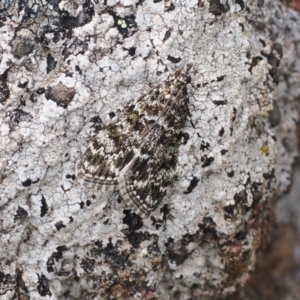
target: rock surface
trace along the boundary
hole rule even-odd
[[[0,3],[0,220],[0,299],[214,299],[228,295],[244,285],[253,269],[257,253],[267,242],[273,224],[274,204],[280,193],[287,190],[291,182],[291,166],[296,155],[296,123],[298,119],[294,100],[299,94],[299,66],[295,60],[299,52],[297,29],[300,25],[299,15],[276,2],[250,2],[186,1],[68,1],[27,2],[7,1]],[[146,220],[130,212],[117,193],[86,191],[76,181],[75,168],[91,137],[99,130],[116,119],[124,106],[166,80],[167,76],[184,67],[192,62],[190,93],[190,116],[183,133],[177,166],[178,180],[159,208]]]

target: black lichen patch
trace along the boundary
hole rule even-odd
[[[172,261],[176,263],[176,265],[180,265],[184,263],[185,260],[189,257],[189,253],[186,247],[186,244],[181,241],[176,243],[173,242],[175,241],[171,238],[169,238],[167,242],[165,244],[167,251],[167,256],[165,259]]]
[[[221,105],[225,105],[229,103],[228,102],[227,100],[213,100],[212,102],[217,106]]]
[[[175,262],[177,266],[178,266],[184,263],[185,261],[189,256],[189,252],[186,248],[185,245],[181,245],[180,247],[167,247],[167,250],[168,256],[170,260]]]
[[[102,242],[100,241],[95,242],[94,246],[91,250],[90,252],[91,256],[95,258],[99,256],[103,256],[105,257],[105,261],[111,265],[111,267],[117,271],[122,270],[131,266],[132,266],[132,262],[128,260],[129,256],[129,252],[126,250],[120,250],[122,243],[122,241],[118,240],[115,244],[114,246],[111,241],[111,239],[108,244],[104,247],[103,246]]]
[[[214,157],[207,157],[205,154],[202,158],[201,156],[201,161],[204,163],[200,166],[203,168],[210,166],[213,161],[214,161]]]
[[[41,205],[42,203],[41,208],[40,217],[46,216],[45,215],[48,211],[48,206],[46,200],[42,194]]]
[[[85,258],[81,260],[80,265],[83,270],[88,274],[92,273],[94,271],[95,265],[95,260],[93,259]]]
[[[124,210],[125,217],[123,219],[123,224],[129,225],[128,226],[131,231],[137,230],[143,227],[143,222],[140,216],[135,213],[132,213],[131,210]]]
[[[262,196],[263,196],[261,191],[259,191],[259,186],[263,185],[262,184],[258,182],[253,182],[251,186],[251,192],[253,200],[251,207],[252,207],[252,208],[256,206],[262,198]]]
[[[7,79],[6,73],[0,76],[0,104],[4,104],[9,97],[10,95],[10,91],[9,89],[6,81]]]
[[[17,221],[21,223],[25,223],[23,222],[27,219],[28,215],[27,211],[23,208],[20,206],[19,205],[16,213],[14,217],[14,222],[18,222]]]
[[[76,71],[81,75],[82,75],[82,71],[80,67],[78,66],[80,65],[76,65],[75,68]]]
[[[123,232],[123,233],[127,238],[129,242],[132,246],[133,248],[138,249],[141,243],[146,240],[150,240],[151,236],[147,231],[145,232],[134,232],[130,230],[125,230],[127,229],[121,231]]]
[[[264,173],[263,176],[264,178],[267,182],[268,190],[269,188],[270,190],[271,184],[273,180],[276,181],[275,171],[274,167],[269,173]]]
[[[73,16],[67,11],[66,10],[60,11],[60,25],[62,29],[66,29],[70,30],[74,28],[83,26],[89,23],[94,15],[95,14],[93,2],[89,0],[85,0],[83,3],[82,8],[78,14],[77,16]]]
[[[220,151],[221,155],[225,155],[228,151],[229,150],[223,149]]]
[[[204,219],[203,217],[202,223],[201,223],[198,225],[200,230],[202,233],[202,238],[203,242],[208,243],[212,241],[213,240],[217,240],[217,237],[216,224],[211,217],[205,217]]]
[[[226,220],[231,218],[231,215],[235,214],[234,213],[235,208],[236,210],[236,205],[230,204],[232,205],[228,205],[224,207],[225,217],[224,215],[225,219]]]
[[[175,10],[175,6],[170,0],[169,4],[166,0],[165,5],[164,11],[166,12],[169,12]]]
[[[234,176],[234,172],[235,171],[231,170],[227,172],[227,175],[230,179],[231,178]]]
[[[60,33],[58,32],[54,32],[53,35],[52,41],[53,43],[57,43],[60,39]]]
[[[3,13],[0,17],[0,27],[1,27],[5,26],[7,18],[6,17]]]
[[[168,204],[164,204],[162,208],[160,210],[161,213],[163,213],[163,222],[166,222],[167,220],[167,218],[170,212],[170,209]]]
[[[221,241],[224,243],[228,237],[222,233],[218,233],[216,229],[217,228],[216,224],[211,217],[205,217],[200,224],[198,224],[199,229],[193,234],[187,234],[183,235],[181,239],[175,243],[173,239],[169,238],[165,245],[168,254],[163,257],[163,263],[168,263],[168,261],[172,261],[176,263],[176,265],[181,265],[189,258],[193,251],[187,246],[191,243],[197,244],[199,247],[203,247],[208,244],[215,243],[219,245]]]
[[[226,11],[224,7],[221,3],[220,0],[210,0],[209,12],[216,16],[219,16]]]
[[[221,75],[223,76],[218,76],[217,78],[217,82],[220,82],[224,80],[225,76],[226,75]]]
[[[156,236],[155,240],[151,241],[151,242],[147,247],[147,251],[149,255],[149,256],[156,257],[160,257],[161,253],[160,249],[158,245],[158,236]],[[160,262],[161,261],[157,262],[160,263]]]
[[[179,139],[180,139],[182,144],[186,145],[190,137],[191,136],[187,133],[183,132],[181,134],[180,132]]]
[[[143,223],[141,218],[136,214],[131,212],[131,210],[124,210],[125,215],[126,215],[123,219],[123,223],[128,225],[129,228],[127,229],[122,230],[123,233],[134,248],[138,248],[142,242],[146,240],[150,240],[151,235],[147,232],[137,232],[137,230],[143,227]]]
[[[61,231],[59,230],[66,227],[66,225],[61,221],[60,221],[56,223],[55,226],[57,230],[57,231]]]
[[[236,0],[236,3],[240,5],[242,11],[243,10],[245,9],[245,4],[243,0]]]
[[[260,63],[261,60],[262,62],[263,58],[260,56],[255,56],[257,57],[253,57],[250,65],[249,69],[248,69],[251,74],[252,72],[253,67],[254,67]]]
[[[38,88],[36,91],[37,94],[40,95],[44,93],[45,93],[46,89],[45,91],[45,88]]]
[[[68,250],[66,246],[59,246],[55,249],[58,250],[55,252],[48,258],[47,263],[47,269],[48,273],[54,272],[54,268],[55,262],[57,262],[63,258],[63,252]]]
[[[168,55],[167,58],[170,62],[175,63],[177,63],[181,61],[181,58],[179,57],[177,58],[170,55]]]
[[[47,59],[47,74],[49,73],[54,69],[55,69],[57,62],[58,61],[55,61],[54,57],[49,53],[48,52]]]
[[[15,289],[16,283],[16,278],[7,273],[0,271],[0,283],[1,293],[3,296],[6,292],[11,291],[14,289]]]
[[[100,117],[99,116],[95,116],[91,118],[90,121],[91,122],[100,124],[98,123],[102,123],[102,121]]]
[[[66,174],[66,178],[69,179],[75,180],[76,178],[75,174],[70,175],[72,174]],[[67,158],[68,154],[68,153],[66,153],[65,155]]]
[[[110,111],[109,116],[111,119],[115,117],[117,115],[113,112],[111,112]]]
[[[164,39],[163,37],[163,42],[165,42],[168,38],[169,40],[170,35],[171,37],[172,29],[171,31],[170,29],[166,31],[165,34]]]
[[[46,45],[49,43],[49,36],[46,36],[50,33],[53,35],[52,40],[55,44],[62,38],[71,38],[73,29],[88,24],[92,19],[95,14],[93,1],[89,0],[82,0],[80,5],[74,2],[73,5],[67,6],[69,5],[62,6],[63,10],[58,4],[62,1],[53,0],[47,1],[48,5],[44,5],[40,4],[40,1],[29,5],[26,1],[18,1],[17,10],[21,13],[22,10],[22,25],[25,28],[31,28],[34,19],[37,25],[42,19],[47,21],[42,22],[35,33],[34,41],[32,41],[27,38],[17,37],[12,43],[15,57],[20,58],[32,52],[32,45],[39,43]]]
[[[244,214],[248,212],[251,208],[249,205],[248,200],[248,196],[246,190],[242,190],[242,191],[236,193],[233,198],[235,203],[236,211],[234,212],[238,212],[240,214]],[[230,217],[229,215],[228,217]]]
[[[203,0],[198,0],[198,3],[197,4],[199,8],[203,9],[205,7],[204,2]]]
[[[200,151],[205,151],[203,150],[209,149],[210,145],[208,142],[206,142],[202,141],[200,147]]]
[[[236,119],[237,113],[237,110],[234,106],[233,109],[231,120],[233,123]]]
[[[216,224],[211,217],[206,217],[202,219],[204,220],[203,221],[202,223],[205,229],[207,229],[211,230],[211,229],[215,230],[216,228]]]
[[[48,295],[48,296],[52,296],[52,294],[49,287],[49,281],[46,277],[46,276],[42,274],[40,277],[38,273],[39,280],[38,281],[37,289],[40,296],[44,297]]]
[[[255,207],[260,200],[261,200],[263,195],[262,194],[261,192],[256,190],[252,190],[251,192],[253,197],[253,202],[252,207]]]
[[[201,180],[199,179],[195,176],[193,176],[192,180],[190,182],[189,188],[188,186],[186,193],[185,191],[184,194],[188,194],[192,192],[194,188],[199,184],[197,183]]]
[[[164,204],[160,210],[160,213],[162,213],[162,217],[158,218],[157,218],[152,215],[151,217],[152,225],[155,226],[156,230],[159,230],[161,227],[166,225],[166,222],[169,218],[169,220],[173,220],[173,216],[170,213],[170,209],[168,204]]]
[[[222,127],[219,131],[219,136],[222,137],[223,136],[225,132],[224,127]]]
[[[234,195],[234,199],[235,203],[237,206],[240,205],[247,205],[248,201],[247,198],[247,194],[246,190],[241,190],[243,191],[238,192]]]
[[[45,95],[46,99],[54,101],[58,106],[65,108],[67,108],[69,104],[72,100],[74,97],[76,93],[76,90],[73,88],[69,88],[64,85],[61,83],[60,83],[55,86],[51,87],[50,87],[46,90]]]
[[[270,66],[271,64],[272,68],[269,72],[269,73],[273,79],[274,83],[277,84],[278,84],[279,80],[278,67],[279,69],[280,62],[282,58],[283,54],[283,50],[282,45],[278,43],[274,43],[272,51],[268,55],[264,55],[267,59]]]
[[[128,53],[130,56],[134,56],[136,52],[136,47],[130,47],[132,48],[127,49]]]
[[[168,261],[169,260],[173,261],[178,265],[182,264],[188,257],[189,253],[186,248],[187,242],[186,244],[184,236],[179,242],[175,243],[173,238],[170,237],[166,243],[165,242],[165,246],[167,250],[167,254],[168,255],[164,256],[164,260]]]
[[[36,103],[37,101],[37,96],[36,98],[35,93],[30,94],[30,97],[29,98],[32,103]],[[21,100],[22,105],[26,105],[26,102],[22,101]]]
[[[9,110],[6,114],[6,118],[7,117],[13,122],[18,123],[23,121],[24,122],[29,122],[32,118],[32,116],[28,113],[24,111],[21,109],[15,109],[10,111]]]
[[[119,17],[113,10],[108,10],[107,12],[113,17],[114,21],[114,27],[116,27],[120,33],[123,37],[123,38],[127,38],[133,35],[137,32],[138,29],[137,24],[135,21],[135,16],[133,15],[126,16],[123,18]]]
[[[20,79],[20,80],[17,85],[18,87],[23,89],[27,87],[28,83],[28,80],[25,79],[24,81],[24,79]]]
[[[199,245],[200,245],[204,242],[203,238],[204,234],[203,231],[208,229],[203,228],[206,227],[202,224],[203,225],[199,225],[200,229],[198,230],[193,234],[185,234],[180,241],[174,243],[174,241],[171,237],[165,245],[167,250],[167,256],[163,259],[167,259],[175,262],[177,264],[175,265],[180,265],[184,263],[186,259],[188,259],[193,250],[188,250],[187,244],[191,243],[195,243]]]
[[[25,187],[27,187],[31,186],[32,182],[31,179],[28,179],[23,182],[22,181],[22,185]]]

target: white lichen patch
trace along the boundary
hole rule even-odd
[[[261,52],[264,38],[264,52],[271,43],[262,30],[259,36],[248,20],[258,18],[261,9],[251,5],[249,10],[241,4],[233,4],[229,7],[217,1],[146,1],[134,2],[127,1],[85,1],[50,3],[20,8],[14,1],[9,5],[0,4],[7,17],[0,21],[0,201],[1,208],[0,241],[0,292],[2,299],[10,299],[15,295],[25,295],[31,299],[66,299],[70,297],[85,299],[143,299],[155,295],[163,299],[172,299],[175,293],[181,300],[210,294],[212,298],[230,293],[238,286],[243,285],[255,262],[255,255],[267,231],[271,197],[282,181],[275,180],[277,143],[267,118],[272,106],[273,73],[276,69]],[[142,219],[131,211],[118,191],[103,192],[82,188],[77,180],[75,170],[91,139],[111,124],[116,124],[124,114],[124,108],[162,84],[178,70],[184,70],[189,63],[191,82],[186,84],[188,99],[185,106],[189,109],[178,139],[178,157],[171,187],[148,218]]]

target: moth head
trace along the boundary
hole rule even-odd
[[[186,84],[189,84],[191,81],[191,77],[187,74],[189,73],[182,71],[184,70],[177,70],[176,72],[175,70],[174,77],[177,79],[182,82]]]

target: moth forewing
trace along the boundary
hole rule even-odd
[[[153,89],[125,108],[121,114],[119,120],[100,131],[89,145],[82,157],[77,169],[77,174],[80,183],[87,187],[105,191],[118,190],[126,206],[142,217],[147,217],[161,202],[172,184],[175,177],[175,169],[177,160],[180,132],[185,124],[188,112],[188,101],[187,84],[191,81],[188,72],[192,66],[188,65],[185,71],[179,70],[174,73],[173,77],[167,80],[161,85]]]

